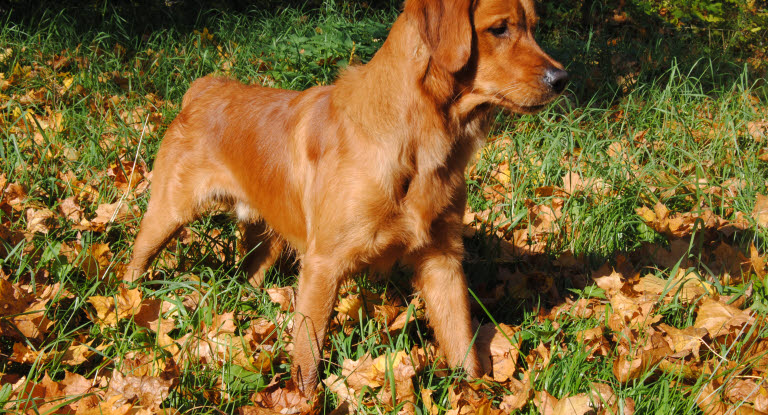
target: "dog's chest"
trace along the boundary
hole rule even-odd
[[[466,198],[466,190],[464,178],[464,172],[467,157],[465,153],[470,150],[460,143],[453,143],[454,145],[442,148],[435,146],[431,148],[423,146],[415,150],[413,158],[416,162],[409,174],[405,174],[397,190],[401,196],[399,200],[399,216],[398,221],[406,252],[412,252],[432,243],[435,237],[440,237],[444,235],[436,235],[436,223],[442,223],[461,212]]]

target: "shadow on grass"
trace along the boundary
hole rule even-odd
[[[569,250],[557,255],[544,253],[524,252],[524,248],[512,246],[509,241],[478,233],[464,241],[467,255],[464,265],[470,288],[477,300],[473,301],[473,316],[483,321],[492,319],[517,326],[530,315],[545,315],[553,308],[582,297],[600,296],[602,291],[595,284],[595,279],[617,272],[624,281],[636,281],[649,274],[673,280],[694,271],[722,296],[749,289],[752,265],[747,251],[743,249],[743,240],[754,240],[758,236],[751,230],[736,230],[727,227],[722,229],[703,228],[688,236],[672,237],[657,243],[644,243],[639,248],[626,252],[615,252],[609,255],[573,255]]]
[[[675,27],[658,16],[642,11],[640,0],[567,0],[538,5],[541,17],[539,35],[544,46],[554,57],[565,64],[572,75],[571,91],[578,105],[609,106],[622,96],[632,91],[636,86],[664,82],[666,77],[682,74],[689,74],[698,78],[705,91],[724,91],[739,80],[746,64],[751,70],[751,82],[765,83],[766,67],[755,67],[754,52],[738,31],[716,29],[708,27]],[[85,1],[67,0],[55,3],[12,0],[0,0],[0,11],[7,12],[6,23],[16,25],[22,30],[30,31],[50,20],[62,18],[80,34],[109,33],[128,45],[148,39],[153,31],[172,30],[181,33],[212,27],[225,16],[235,16],[246,20],[280,14],[290,10],[308,15],[321,14],[330,9],[352,20],[371,13],[386,13],[392,21],[401,7],[401,0],[339,1],[315,0],[224,0],[213,2],[201,0],[127,0],[106,2],[93,0]],[[765,34],[756,33],[751,40],[761,40],[754,48],[765,48]],[[679,66],[680,71],[673,73],[669,70],[674,65]]]

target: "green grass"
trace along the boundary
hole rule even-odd
[[[151,168],[163,132],[180,108],[180,99],[192,80],[211,73],[282,88],[299,89],[330,83],[345,66],[367,61],[381,44],[397,11],[394,4],[373,6],[327,1],[318,4],[280,7],[277,11],[216,9],[144,30],[107,5],[77,17],[66,10],[6,19],[0,27],[0,45],[11,50],[0,62],[6,80],[27,66],[35,75],[17,77],[1,91],[0,112],[2,173],[8,183],[21,183],[29,194],[22,211],[3,205],[0,221],[3,226],[0,268],[9,281],[43,286],[60,283],[72,296],[51,298],[45,314],[54,323],[44,341],[0,335],[0,372],[38,381],[46,374],[60,381],[67,370],[91,378],[126,364],[138,352],[169,355],[158,336],[127,319],[110,328],[92,324],[90,296],[116,296],[119,264],[127,263],[139,218],[114,221],[101,230],[80,229],[58,215],[47,233],[22,238],[27,225],[26,209],[48,208],[55,212],[64,199],[81,194],[87,184],[92,196],[80,199],[86,217],[92,218],[100,204],[118,202],[125,194],[105,172],[119,160],[138,160]],[[666,246],[672,241],[643,223],[635,209],[662,201],[672,212],[697,212],[703,205],[730,221],[740,212],[750,218],[757,194],[767,193],[768,164],[758,158],[766,143],[749,136],[748,123],[767,120],[768,110],[765,86],[737,50],[717,48],[728,39],[720,31],[705,37],[665,26],[664,33],[633,34],[633,27],[582,28],[551,14],[542,26],[540,41],[574,76],[568,93],[544,112],[531,116],[499,115],[492,136],[499,138],[485,148],[468,178],[470,207],[478,212],[498,206],[514,229],[528,227],[528,206],[552,203],[554,197],[541,189],[564,186],[564,174],[577,171],[584,180],[602,180],[608,192],[583,191],[564,199],[557,230],[541,255],[508,257],[501,266],[551,279],[561,295],[584,295],[591,270],[624,254],[639,269],[662,268],[658,275],[666,279],[670,273],[643,255],[645,244]],[[259,315],[276,321],[279,309],[263,291],[248,286],[238,261],[236,228],[222,214],[191,223],[186,242],[183,237],[170,244],[155,267],[159,278],[140,285],[142,296],[170,302],[177,322],[170,335],[177,338],[211,324],[211,316],[234,311],[239,334]],[[519,325],[518,345],[525,354],[543,342],[551,349],[552,361],[534,382],[534,388],[562,397],[586,391],[592,381],[611,384],[619,397],[635,399],[637,413],[689,413],[698,411],[692,390],[680,382],[679,374],[651,372],[622,385],[610,372],[614,355],[591,358],[576,341],[576,332],[606,324],[604,320],[561,318],[555,322],[538,318],[540,310],[557,305],[546,293],[536,292],[538,277],[531,277],[522,299],[509,292],[477,319]],[[191,366],[182,370],[164,405],[192,413],[233,413],[275,377],[288,378],[288,343],[278,334],[272,367],[261,375],[224,358],[225,364]],[[320,378],[339,373],[344,360],[425,346],[432,338],[423,318],[394,335],[382,334],[382,323],[366,319],[329,335],[329,362]],[[481,234],[466,240],[469,253],[465,266],[473,290],[484,294],[498,282],[500,241]],[[48,362],[17,363],[9,359],[14,343],[21,342],[37,350],[51,351],[89,340],[96,356],[75,367],[63,363],[61,355]],[[751,242],[766,253],[766,231],[750,219],[750,228],[731,235],[707,231],[689,254],[699,258],[722,241],[746,251]],[[449,409],[448,392],[463,376],[458,372],[448,376],[430,365],[415,381],[416,389],[431,388],[438,407]],[[87,278],[87,247],[107,243],[111,252],[105,278]],[[686,328],[696,319],[690,305],[672,301],[660,310],[668,324]],[[395,276],[393,284],[358,282],[361,287],[410,301],[407,274]],[[39,128],[26,114],[61,113],[62,131],[33,135]],[[494,202],[483,189],[494,182],[498,166],[506,163],[510,171],[501,202]],[[754,293],[748,304],[765,315],[768,282],[754,278]],[[732,197],[722,197],[707,189],[735,182],[743,183]],[[576,271],[554,262],[566,251],[583,260]],[[272,274],[267,286],[295,285],[295,275]],[[145,211],[148,192],[126,199],[130,206]],[[746,290],[750,276],[740,285],[718,287],[722,295]],[[339,399],[329,392],[323,395],[325,410],[335,409]],[[182,305],[193,294],[201,297],[197,308]],[[51,62],[65,57],[69,64],[55,70]],[[127,120],[124,113],[143,110],[137,120]],[[375,403],[366,409],[373,413],[387,406]],[[146,131],[141,128],[148,114],[154,114]],[[539,413],[530,403],[520,413]],[[714,261],[700,261],[701,272]],[[61,177],[70,171],[75,183]],[[40,97],[23,99],[31,90]],[[705,179],[708,187],[694,186]],[[280,334],[288,329],[278,322]]]

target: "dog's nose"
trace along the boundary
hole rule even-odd
[[[548,68],[545,72],[543,80],[553,91],[559,94],[563,92],[569,80],[569,76],[567,72],[563,70],[555,68]]]

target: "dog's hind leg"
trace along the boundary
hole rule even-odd
[[[178,232],[186,224],[197,218],[205,208],[205,202],[219,195],[212,187],[217,182],[211,173],[199,168],[200,162],[193,157],[179,157],[180,151],[174,147],[175,141],[169,141],[167,146],[161,148],[154,166],[150,201],[146,212],[141,222],[139,232],[134,242],[132,258],[123,277],[124,281],[134,281],[140,278],[150,265],[159,252]],[[166,136],[166,140],[176,138],[172,129]]]
[[[270,230],[266,224],[261,220],[253,221],[243,221],[242,218],[239,224],[242,235],[241,244],[244,256],[244,267],[247,273],[249,283],[253,286],[257,288],[261,286],[268,270],[273,266],[279,257],[286,245],[283,239]]]
[[[134,281],[140,278],[163,247],[177,234],[181,227],[197,216],[197,206],[191,195],[181,191],[171,195],[166,182],[153,186],[151,198],[146,212],[141,222],[140,229],[134,243],[132,258],[123,277],[124,281]]]

